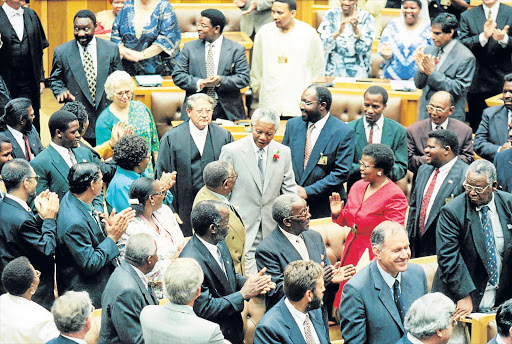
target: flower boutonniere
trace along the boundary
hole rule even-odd
[[[279,150],[273,155],[273,161],[275,162],[279,160],[280,159]]]

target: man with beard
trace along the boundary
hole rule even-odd
[[[326,334],[326,330],[322,321],[322,315],[319,309],[322,305],[323,294],[325,290],[324,283],[324,273],[321,265],[311,261],[294,261],[287,266],[284,272],[284,289],[285,297],[263,316],[255,329],[254,344],[280,343],[284,344],[307,343],[318,343],[325,344],[330,342]]]
[[[12,146],[12,158],[21,158],[30,161],[41,152],[45,149],[42,144],[38,133],[33,125],[34,115],[34,111],[31,100],[27,98],[17,98],[10,101],[6,104],[5,111],[1,121],[5,126],[5,128],[1,133],[10,139]]]
[[[282,144],[290,146],[292,157],[292,165],[298,189],[299,196],[308,201],[312,218],[330,217],[329,196],[334,192],[340,193],[342,199],[346,200],[346,193],[343,184],[347,181],[354,153],[354,132],[348,125],[329,113],[332,101],[332,95],[326,87],[317,85],[311,85],[302,93],[300,107],[302,118],[293,118],[288,121]]]

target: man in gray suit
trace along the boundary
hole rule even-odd
[[[425,119],[429,117],[426,108],[430,99],[435,92],[443,90],[451,93],[455,99],[455,109],[451,117],[463,121],[465,120],[465,115],[466,95],[469,90],[475,71],[475,58],[471,51],[456,39],[457,35],[458,22],[454,15],[446,13],[441,13],[431,22],[432,38],[435,45],[427,47],[424,54],[420,49],[415,55],[418,71],[414,78],[415,84],[417,88],[423,89],[420,107],[420,119]]]
[[[239,7],[243,11],[241,20],[240,24],[241,28],[241,31],[245,32],[252,39],[253,39],[258,30],[265,24],[273,21],[271,14],[272,5],[275,0],[234,0],[235,5]]]
[[[219,159],[230,163],[238,174],[238,180],[231,192],[230,201],[233,205],[237,206],[246,226],[246,242],[245,246],[246,264],[246,273],[251,276],[257,272],[255,257],[256,248],[263,238],[269,235],[276,228],[277,224],[272,217],[272,205],[274,201],[280,194],[297,193],[297,188],[292,167],[290,148],[273,140],[280,123],[279,113],[271,109],[258,108],[251,119],[252,135],[223,146]]]
[[[163,280],[169,301],[164,306],[150,305],[145,307],[140,314],[140,318],[145,344],[173,343],[220,344],[225,343],[223,335],[218,324],[212,322],[199,317],[194,312],[192,308],[195,301],[201,293],[201,286],[204,279],[204,274],[199,264],[193,258],[178,258],[170,264],[165,273]]]

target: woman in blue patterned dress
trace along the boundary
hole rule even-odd
[[[175,14],[168,0],[127,0],[121,11],[117,16],[112,28],[111,41],[119,44],[119,48],[125,70],[131,75],[151,74],[170,75],[176,63],[178,57],[181,34]]]
[[[379,53],[383,56],[385,60],[382,65],[384,79],[396,79],[407,80],[413,78],[418,69],[414,57],[414,52],[420,47],[425,47],[433,44],[431,38],[431,29],[427,11],[420,0],[407,0],[402,3],[401,16],[390,21],[381,35],[379,47]]]
[[[369,78],[371,69],[371,48],[375,32],[375,24],[373,16],[366,11],[356,8],[357,0],[341,0],[341,7],[331,9],[327,11],[318,29],[324,48],[326,64],[325,69],[325,75],[342,77]]]

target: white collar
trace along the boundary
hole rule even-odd
[[[380,117],[375,123],[374,126],[378,127],[377,128],[382,130],[384,121],[384,116],[382,113]],[[365,116],[363,115],[364,126],[366,129],[369,125],[369,122],[367,121]]]
[[[17,10],[14,9],[7,4],[7,2],[3,2],[5,3],[2,6],[2,7],[6,13],[6,14],[8,17],[12,17],[13,15],[18,14],[22,16],[23,16],[24,11],[22,6]]]
[[[146,286],[147,286],[149,282],[147,277],[136,267],[133,265],[129,263],[128,263],[135,271],[144,284]]]
[[[286,306],[290,312],[293,318],[297,319],[300,324],[303,324],[306,319],[307,315],[307,314],[300,311],[295,308],[288,299],[289,298],[285,298],[285,302],[284,300]]]
[[[194,123],[190,120],[189,119],[189,124],[190,132],[193,137],[196,136],[206,136],[208,133],[208,125],[204,128],[202,130],[196,127]]]
[[[446,130],[448,126],[449,118],[446,118],[446,119],[443,123],[439,124],[435,124],[431,119],[431,128],[433,132],[438,125],[440,126],[440,129],[444,129]]]
[[[446,56],[449,54],[456,44],[457,43],[457,39],[452,39],[452,41],[451,41],[442,48],[441,48],[443,51],[443,55]]]
[[[69,151],[70,149],[64,147],[57,144],[52,141],[51,140],[49,144],[53,147],[53,148],[57,150],[57,151],[61,156],[65,155],[63,156],[69,155]]]
[[[320,131],[322,130],[329,117],[329,112],[325,117],[319,120],[315,123],[309,122],[308,125],[308,129],[313,124],[315,125],[315,129],[319,130]]]
[[[257,154],[260,149],[256,144],[253,138],[251,133],[251,137],[250,140],[252,144],[254,152]],[[272,141],[270,143],[263,148],[264,154],[267,154],[269,145]]]
[[[61,337],[62,336],[70,340],[80,344],[87,344],[87,342],[83,339],[78,338],[74,337],[67,336],[61,333]]]
[[[488,12],[489,8],[493,14],[497,13],[498,10],[500,5],[500,1],[498,1],[491,7],[489,7],[482,3],[482,7],[483,6],[485,16],[487,19],[487,13],[485,13],[486,12]],[[485,11],[486,9],[487,11]]]
[[[423,344],[423,342],[415,337],[409,333],[407,333],[407,339],[413,344]]]
[[[29,206],[28,206],[26,202],[19,198],[13,195],[7,193],[5,196],[20,204],[27,212],[31,212],[31,210]]]
[[[218,246],[210,243],[203,239],[198,235],[195,236],[205,245],[205,247],[211,252],[218,252],[219,248]],[[216,256],[215,258],[217,258]]]
[[[77,46],[78,44],[79,49],[85,49],[89,47],[96,47],[97,43],[95,35],[91,40],[85,47],[78,43],[80,42],[76,41]]]
[[[395,279],[395,277],[394,277],[383,269],[380,265],[379,261],[377,259],[376,264],[377,266],[379,271],[385,282],[392,291],[395,280],[398,280],[401,286],[401,272],[398,273]]]
[[[446,175],[449,171],[454,165],[457,160],[457,157],[454,157],[454,158],[444,165],[438,168],[440,173],[445,173],[446,171]]]
[[[494,200],[494,191],[491,197],[491,201],[490,199],[489,203],[476,207],[475,206],[476,211],[480,211],[481,210],[483,206],[488,206],[489,209],[492,213],[497,214],[496,206]],[[490,187],[492,187],[491,185]]]
[[[16,140],[17,141],[23,140],[23,133],[15,129],[8,125],[7,124],[7,129],[9,130]]]
[[[220,48],[222,46],[223,40],[223,35],[221,34],[215,41],[211,42],[206,42],[205,40],[205,47],[207,48],[211,45],[213,45],[215,49],[216,48]]]
[[[296,242],[298,240],[299,240],[300,235],[295,235],[286,231],[279,226],[278,226],[281,231],[289,241]]]

